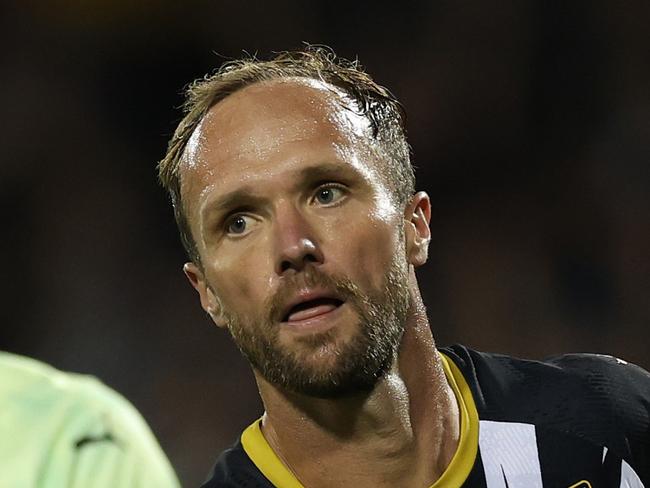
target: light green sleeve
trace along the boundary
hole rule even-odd
[[[179,484],[170,464],[143,418],[127,400],[92,377],[63,373],[35,361],[3,353],[0,357],[0,485],[15,488],[178,488]],[[7,359],[11,359],[11,368],[7,368]]]

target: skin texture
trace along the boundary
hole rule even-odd
[[[213,107],[194,133],[181,166],[181,196],[201,258],[201,267],[188,262],[183,270],[200,296],[201,304],[218,326],[227,328],[252,365],[265,407],[262,430],[269,443],[305,486],[428,486],[441,475],[456,450],[459,433],[458,407],[438,358],[413,269],[426,262],[429,240],[430,201],[425,192],[416,193],[404,209],[397,206],[385,182],[385,167],[373,145],[366,120],[352,110],[349,101],[332,87],[314,80],[290,79],[255,84],[234,93]],[[313,292],[336,297],[343,304],[331,312],[298,324],[286,321],[288,306]],[[273,372],[273,365],[293,362],[294,366]],[[380,338],[364,342],[364,331]],[[364,356],[377,356],[377,361],[364,362]],[[365,371],[360,380],[353,373]]]

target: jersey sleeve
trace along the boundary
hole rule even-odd
[[[78,377],[72,391],[68,392],[68,406],[53,421],[60,422],[59,433],[54,442],[49,456],[44,457],[44,463],[38,486],[45,488],[69,487],[74,488],[107,488],[111,487],[138,488],[152,487],[177,488],[179,483],[169,462],[143,418],[127,400],[92,377]]]
[[[591,430],[604,438],[599,441],[618,450],[621,457],[627,460],[646,483],[650,482],[650,373],[643,368],[611,356],[592,354],[570,354],[548,359],[549,363],[581,378],[588,392],[582,399],[584,413],[595,410],[601,418],[593,420],[594,426]]]
[[[142,488],[146,487],[177,488],[179,484],[170,464],[143,418],[126,399],[91,376],[63,372],[37,360],[0,351],[0,486],[40,488]]]

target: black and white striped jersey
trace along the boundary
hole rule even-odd
[[[440,349],[446,374],[460,406],[461,432],[457,451],[443,475],[431,488],[637,488],[650,487],[650,374],[641,368],[610,356],[587,354],[570,354],[539,361],[524,360],[502,355],[479,352],[458,345]],[[220,455],[210,478],[202,488],[225,487],[252,488],[299,488],[303,486],[275,454],[264,438],[258,420],[246,429],[237,443]]]

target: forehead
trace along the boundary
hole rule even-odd
[[[333,86],[317,80],[302,78],[290,78],[256,83],[234,93],[212,107],[195,130],[187,145],[180,167],[182,193],[194,192],[215,182],[218,175],[225,179],[229,168],[236,168],[240,174],[248,170],[260,170],[254,166],[271,158],[281,150],[291,148],[302,150],[306,147],[329,146],[342,150],[354,148],[370,150],[370,130],[367,118],[357,113],[355,104],[344,93]]]
[[[369,125],[366,118],[356,113],[354,104],[347,95],[333,86],[317,80],[302,78],[288,78],[256,83],[240,90],[226,98],[212,108],[205,117],[200,131],[202,136],[210,138],[213,145],[217,145],[224,153],[246,149],[255,150],[264,145],[274,146],[273,141],[277,143],[275,130],[282,130],[284,138],[289,137],[301,138],[324,132],[331,136],[363,137]],[[266,140],[265,135],[273,136],[273,140]]]

